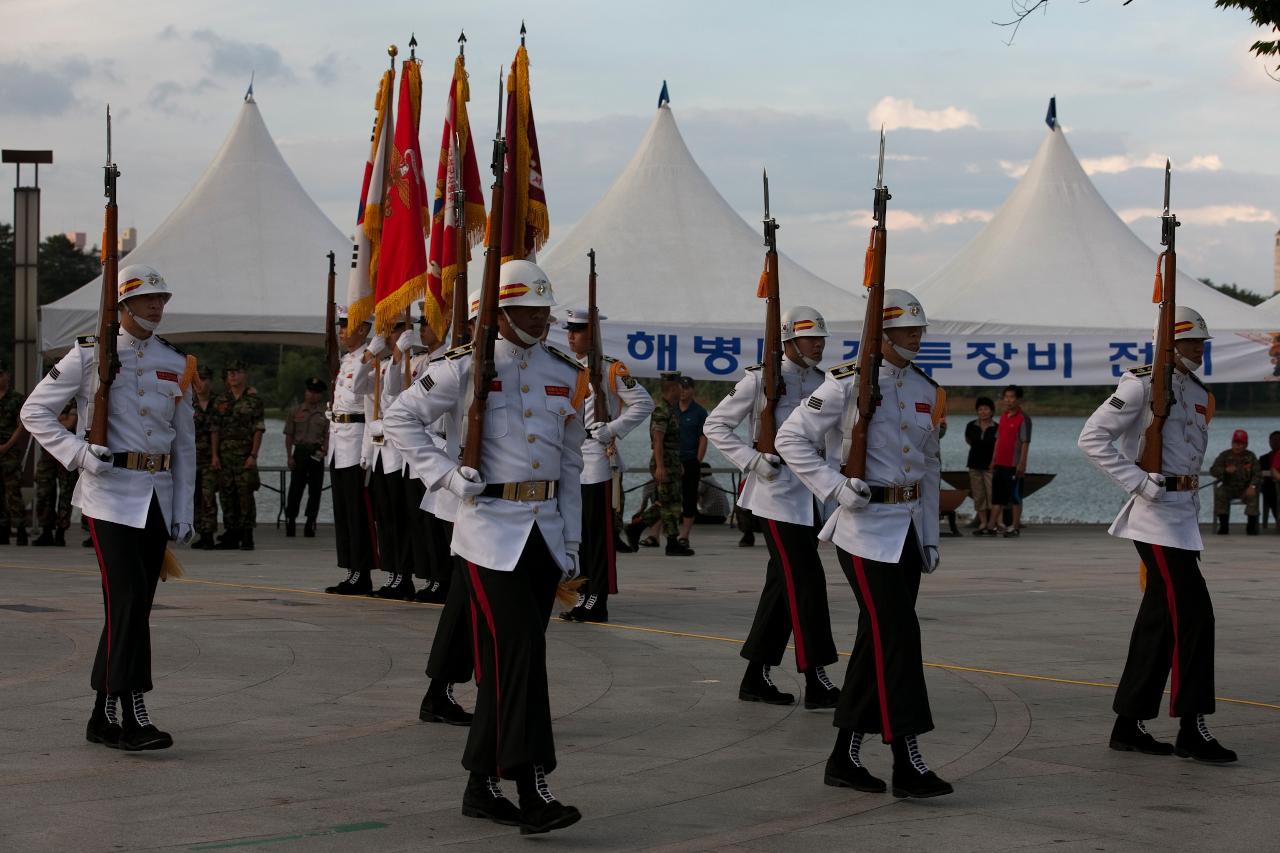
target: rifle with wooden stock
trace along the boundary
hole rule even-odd
[[[470,336],[467,329],[468,309],[468,271],[469,249],[467,244],[466,195],[461,167],[462,150],[461,141],[455,130],[455,151],[453,175],[455,185],[452,199],[455,233],[455,257],[456,269],[452,294],[450,347],[456,347],[466,343]]]
[[[1163,438],[1162,431],[1170,413],[1173,401],[1172,382],[1175,360],[1174,348],[1176,296],[1176,229],[1180,224],[1170,209],[1171,165],[1167,159],[1165,175],[1161,243],[1165,248],[1157,260],[1153,298],[1160,305],[1153,350],[1151,401],[1152,419],[1144,431],[1137,463],[1143,471],[1160,474],[1162,467]]]
[[[873,206],[874,221],[866,254],[864,270],[864,286],[867,291],[863,328],[859,346],[858,365],[857,419],[852,428],[850,449],[842,467],[843,476],[861,479],[865,478],[869,426],[881,399],[878,376],[882,358],[883,310],[886,252],[886,228],[887,202],[892,198],[883,180],[885,140],[882,128],[880,141],[877,181],[874,191]]]
[[[93,400],[93,412],[87,436],[89,444],[106,447],[108,443],[108,417],[111,386],[120,367],[117,350],[119,325],[118,286],[118,229],[117,180],[120,173],[111,156],[111,119],[109,105],[107,111],[107,154],[104,169],[104,194],[107,200],[104,213],[104,230],[102,248],[102,285],[97,340],[98,353],[97,368],[98,381]]]
[[[763,221],[764,244],[767,248],[764,269],[756,295],[766,299],[766,308],[762,376],[764,405],[758,419],[755,447],[758,452],[776,454],[775,441],[777,429],[776,408],[784,389],[782,374],[783,344],[781,338],[781,320],[776,232],[780,227],[770,213],[769,181],[765,170],[763,177],[764,216]]]
[[[469,408],[462,452],[462,465],[479,471],[481,466],[483,433],[485,412],[492,381],[496,376],[495,343],[498,332],[497,323],[497,310],[501,256],[501,234],[503,211],[503,174],[506,144],[502,134],[502,110],[503,88],[501,74],[499,80],[499,99],[497,128],[495,132],[491,165],[494,181],[491,187],[491,200],[484,269],[479,308],[473,340],[472,369],[473,398]]]
[[[337,331],[337,308],[335,300],[336,280],[336,254],[331,250],[327,255],[329,265],[327,281],[325,349],[325,360],[331,394],[336,387],[337,378],[340,368],[340,344]]]
[[[590,343],[588,351],[588,365],[589,379],[593,394],[593,419],[596,424],[607,423],[610,419],[604,388],[603,371],[603,344],[601,335],[597,297],[597,279],[595,250],[591,248],[588,253],[589,264],[588,297],[588,319],[590,331]]]

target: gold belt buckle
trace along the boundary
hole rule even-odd
[[[150,473],[155,473],[158,461],[158,456],[154,454],[143,454],[145,469]]]
[[[913,483],[901,487],[902,499],[904,501],[911,501],[916,499],[918,485]]]
[[[521,495],[520,499],[526,501],[533,501],[542,499],[541,494],[544,490],[543,484],[535,481],[527,481],[519,484]]]

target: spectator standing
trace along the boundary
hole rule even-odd
[[[40,536],[31,542],[35,546],[65,546],[65,532],[70,525],[73,491],[78,478],[78,470],[69,470],[50,453],[41,448],[35,471],[36,501],[38,518],[42,528]],[[57,420],[71,433],[75,434],[78,418],[76,402],[74,398],[65,405]]]
[[[212,468],[219,472],[219,499],[223,510],[225,531],[215,548],[222,550],[254,550],[253,530],[256,525],[256,509],[255,494],[260,486],[257,459],[265,428],[263,404],[255,389],[247,386],[247,376],[244,363],[236,359],[225,370],[225,391],[214,403],[215,415],[212,432]]]
[[[1031,418],[1022,410],[1023,389],[1016,385],[1009,385],[1002,390],[1002,400],[1005,410],[999,419],[992,463],[992,516],[997,524],[997,528],[1006,537],[1020,536],[1023,480],[1026,472],[1032,426]],[[1003,524],[1003,511],[1005,506],[1012,506],[1011,525],[1006,529]]]
[[[215,414],[212,380],[212,369],[200,365],[193,380],[193,413],[195,436],[196,470],[195,516],[195,531],[199,538],[192,545],[193,549],[214,550],[218,520],[218,472],[212,467],[212,437]]]
[[[965,440],[969,447],[967,465],[969,472],[970,490],[976,513],[977,527],[974,536],[996,536],[997,519],[991,504],[992,475],[991,466],[995,448],[997,428],[994,418],[995,403],[988,397],[978,397],[975,406],[977,417],[966,425]]]
[[[693,556],[694,552],[679,537],[680,520],[682,507],[679,403],[681,378],[679,372],[663,372],[661,376],[661,398],[655,402],[655,408],[650,417],[651,461],[656,500],[636,514],[626,528],[628,543],[633,549],[641,543],[640,536],[645,529],[660,521],[667,540],[665,552],[667,556]]]
[[[1277,531],[1280,531],[1280,515],[1277,511],[1277,490],[1280,479],[1280,455],[1275,452],[1280,449],[1280,431],[1272,431],[1269,436],[1270,451],[1260,456],[1262,508],[1262,527],[1266,526],[1268,513],[1277,523]]]
[[[325,412],[324,395],[328,384],[314,376],[306,381],[303,401],[287,415],[283,429],[287,462],[291,475],[286,507],[286,537],[296,536],[296,522],[304,489],[307,493],[304,532],[304,537],[314,537],[323,487],[324,459],[327,451],[328,423]]]
[[[1219,524],[1216,534],[1223,535],[1229,534],[1229,511],[1231,500],[1240,500],[1244,503],[1247,524],[1245,533],[1256,536],[1259,532],[1259,487],[1261,480],[1261,467],[1257,456],[1247,449],[1248,438],[1246,430],[1236,429],[1233,434],[1230,448],[1219,454],[1210,468],[1210,472],[1217,480],[1214,489],[1214,512]]]
[[[695,400],[695,384],[692,377],[682,376],[679,382],[679,394],[676,414],[679,424],[680,459],[682,468],[681,476],[682,512],[679,542],[683,547],[688,548],[690,531],[697,515],[697,498],[701,476],[700,464],[705,454],[707,441],[702,429],[709,412]]]

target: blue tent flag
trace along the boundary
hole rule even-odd
[[[1056,129],[1057,124],[1056,107],[1056,97],[1051,97],[1049,103],[1047,112],[1044,120],[1050,129]]]
[[[667,83],[664,79],[658,101],[658,107],[660,108],[665,104],[670,102]]]

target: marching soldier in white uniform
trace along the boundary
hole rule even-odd
[[[98,341],[92,336],[82,337],[30,394],[22,409],[22,422],[45,450],[70,470],[81,470],[73,500],[87,518],[101,573],[106,619],[90,679],[97,696],[86,734],[89,741],[131,751],[168,748],[173,738],[152,724],[142,696],[152,689],[149,616],[167,545],[171,539],[186,543],[192,538],[195,473],[195,442],[190,385],[196,370],[195,360],[154,334],[171,294],[164,279],[149,265],[129,265],[119,271],[118,288],[121,328],[117,344],[120,368],[110,389],[107,447],[94,446],[59,423],[58,416],[71,398],[76,400],[80,424],[92,423],[91,404],[97,388]]]
[[[365,481],[366,473],[363,458],[365,423],[364,399],[373,389],[373,363],[366,355],[365,341],[371,326],[367,321],[353,328],[349,325],[347,310],[339,309],[337,321],[342,345],[346,351],[340,362],[330,410],[330,435],[326,463],[329,467],[335,526],[337,565],[348,572],[348,578],[324,590],[329,593],[352,595],[368,594],[372,588],[370,573],[374,567],[373,547],[373,522]]]
[[[460,498],[453,535],[453,551],[465,560],[476,621],[478,700],[462,763],[472,773],[463,798],[463,814],[521,826],[522,833],[538,833],[567,826],[581,818],[578,810],[553,798],[546,777],[556,766],[547,683],[545,631],[559,581],[577,575],[581,517],[580,497],[581,445],[586,437],[582,409],[590,382],[577,360],[540,342],[554,301],[550,282],[537,264],[518,260],[502,265],[498,298],[500,336],[495,347],[496,372],[486,406],[481,470],[464,467],[431,440],[428,427],[467,396],[473,370],[471,346],[457,348],[429,367],[427,376],[404,391],[384,417],[384,429],[432,489],[446,488]],[[500,779],[516,779],[521,802],[518,811],[502,794]]]
[[[591,389],[585,403],[588,437],[583,444],[581,565],[586,582],[575,607],[559,615],[566,621],[608,622],[607,596],[618,593],[614,521],[614,475],[621,465],[616,443],[645,421],[654,409],[653,400],[645,389],[631,377],[627,365],[618,359],[603,356],[603,366],[607,374],[603,379],[607,421],[595,422],[595,388]],[[570,350],[586,366],[591,340],[590,319],[586,310],[569,308],[565,324]]]
[[[749,662],[738,693],[740,700],[790,705],[795,701],[792,694],[781,692],[770,679],[769,668],[780,665],[793,633],[797,668],[806,678],[804,704],[807,709],[835,708],[840,691],[828,678],[823,667],[839,660],[830,627],[825,574],[816,546],[822,513],[807,485],[795,476],[778,455],[759,452],[734,430],[746,419],[751,437],[757,436],[759,415],[765,404],[761,365],[751,366],[727,397],[708,416],[703,430],[708,439],[747,475],[738,502],[760,520],[770,552],[765,581],[751,629],[740,655]],[[795,306],[782,318],[781,334],[784,350],[781,372],[782,386],[775,410],[777,424],[783,422],[826,378],[819,367],[828,334],[821,314],[808,306]],[[822,449],[829,466],[835,461]]]
[[[821,500],[836,500],[839,506],[823,527],[819,539],[835,542],[839,562],[860,605],[858,628],[834,723],[840,731],[824,775],[825,784],[874,792],[885,791],[885,784],[862,767],[860,753],[864,733],[879,733],[893,752],[892,791],[896,797],[930,797],[952,793],[952,787],[930,770],[921,755],[916,737],[934,729],[923,671],[920,632],[915,607],[922,572],[933,572],[939,564],[938,518],[940,467],[938,425],[945,411],[945,394],[927,374],[912,364],[927,324],[922,305],[907,291],[888,289],[884,291],[882,361],[878,377],[881,399],[869,426],[865,480],[845,477],[822,457],[833,438],[843,442],[837,460],[847,459],[847,442],[858,417],[856,360],[832,367],[824,384],[797,408],[777,432],[776,447],[788,466]]]
[[[375,340],[381,343],[374,355],[375,393],[365,398],[366,429],[363,459],[369,471],[369,490],[375,522],[378,566],[388,575],[386,584],[371,593],[374,597],[408,601],[414,598],[412,542],[408,531],[412,507],[406,502],[402,471],[405,463],[398,450],[384,438],[382,416],[393,403],[404,386],[402,358],[411,346],[412,334],[402,319],[396,323],[389,334]]]
[[[401,476],[411,521],[408,526],[414,576],[422,580],[423,584],[415,593],[414,600],[423,603],[442,603],[446,600],[451,578],[451,563],[448,552],[448,538],[441,540],[443,532],[434,513],[436,493],[427,491],[425,483],[413,473],[405,458]],[[437,339],[426,318],[423,303],[419,302],[420,315],[416,322],[418,326],[418,342],[405,354],[410,360],[410,384],[426,375],[428,363],[434,358],[442,357],[448,346]]]
[[[1202,467],[1214,398],[1194,372],[1200,367],[1209,331],[1200,313],[1178,304],[1174,318],[1173,407],[1163,428],[1162,473],[1146,473],[1136,463],[1143,434],[1151,418],[1151,365],[1126,371],[1114,392],[1088,419],[1077,444],[1093,463],[1131,495],[1107,532],[1133,541],[1145,569],[1145,589],[1131,637],[1127,661],[1112,705],[1117,716],[1109,742],[1112,749],[1159,755],[1173,754],[1211,763],[1235,762],[1237,753],[1222,746],[1209,732],[1203,717],[1215,710],[1214,675],[1214,617],[1209,593],[1198,564],[1203,547],[1199,527],[1199,473]],[[1155,740],[1142,723],[1158,716],[1163,690],[1172,670],[1169,711],[1180,719],[1180,730],[1174,745]]]

